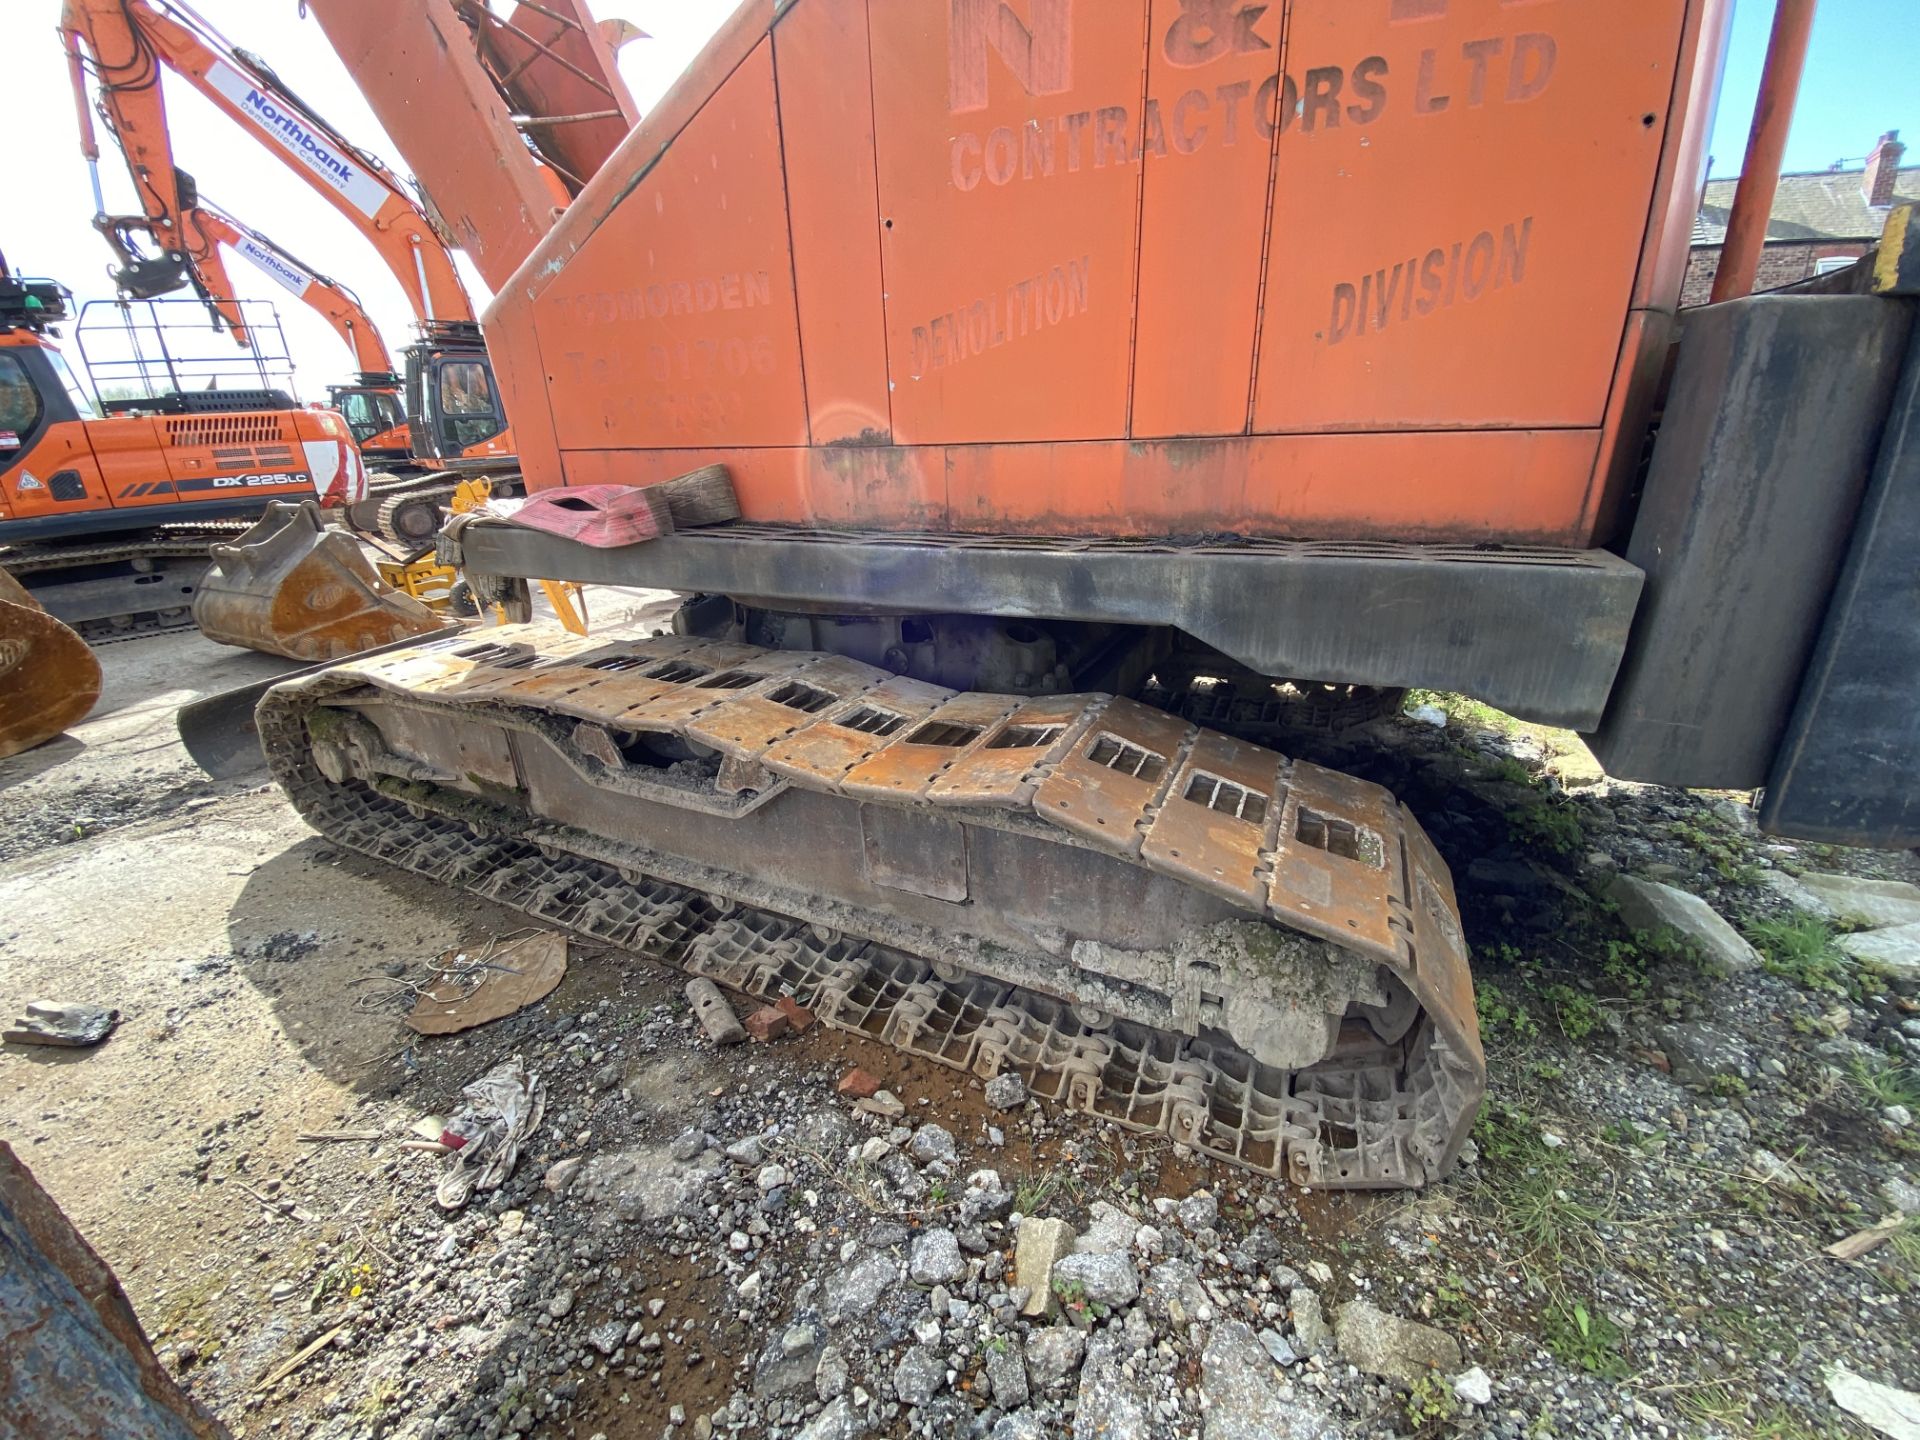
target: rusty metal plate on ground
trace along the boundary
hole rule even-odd
[[[565,933],[540,932],[497,946],[475,947],[469,952],[449,951],[440,956],[438,981],[420,994],[404,1022],[419,1035],[439,1035],[456,1033],[508,1016],[545,997],[559,985],[567,970],[568,944]]]
[[[1126,854],[1137,854],[1143,837],[1136,827],[1166,791],[1189,737],[1200,733],[1181,719],[1121,697],[1112,700],[1038,789],[1034,797],[1035,810],[1051,822]]]
[[[1202,731],[1142,842],[1142,858],[1162,872],[1172,874],[1262,914],[1268,900],[1261,855],[1277,832],[1282,806],[1280,784],[1287,760],[1276,752],[1216,732]]]
[[[838,786],[842,793],[861,798],[904,800],[923,798],[934,780],[953,766],[992,729],[1021,705],[1020,697],[963,692],[894,737],[892,743],[847,773]]]
[[[930,785],[926,797],[937,804],[960,805],[1024,804],[1038,785],[1040,770],[1062,757],[1076,741],[1087,722],[1104,707],[1097,696],[1073,695],[1027,699],[977,746],[969,750]]]

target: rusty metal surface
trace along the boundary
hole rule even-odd
[[[891,738],[913,727],[954,695],[949,689],[905,677],[892,677],[866,692],[858,705],[823,717],[772,745],[760,759],[769,770],[792,779],[837,785],[845,775],[891,742]]]
[[[1131,854],[1139,851],[1147,821],[1178,770],[1186,748],[1200,732],[1179,719],[1123,698],[1110,701],[1098,721],[1036,791],[1036,807],[1049,821],[1101,843],[1114,845]]]
[[[1268,899],[1264,856],[1273,850],[1281,811],[1273,803],[1287,772],[1286,761],[1275,752],[1214,732],[1201,731],[1142,845],[1142,856],[1150,863],[1256,910]]]
[[[40,1440],[227,1440],[230,1432],[176,1387],[154,1354],[118,1280],[4,1141],[0,1141],[0,1432]]]
[[[1104,709],[1100,702],[1083,695],[1041,697],[1024,702],[986,737],[982,744],[968,750],[928,786],[927,799],[942,805],[1024,805],[1037,788],[1039,773],[1062,757]]]
[[[101,666],[89,647],[73,630],[46,613],[6,571],[0,569],[0,759],[35,747],[83,719],[98,701],[102,680]]]
[[[217,642],[313,662],[341,657],[413,635],[427,635],[451,628],[450,623],[416,600],[383,584],[351,535],[327,527],[319,507],[312,503],[272,502],[258,524],[232,544],[213,547],[213,562],[194,597],[193,619],[202,632]]]
[[[641,912],[636,875],[773,912],[755,936],[794,922],[906,952],[961,978],[948,989],[993,983],[1015,998],[1009,1056],[1067,1104],[1181,1137],[1236,1162],[1324,1185],[1416,1184],[1443,1171],[1461,1142],[1485,1083],[1466,957],[1448,872],[1412,817],[1383,789],[1111,696],[954,695],[878,673],[843,658],[665,637],[581,650],[547,627],[519,626],[348,662],[268,697],[261,728],[277,776],[310,820],[343,843],[461,883],[604,939]],[[726,754],[718,779],[679,778],[616,744],[638,713],[625,696],[554,684],[585,656],[616,656],[661,691],[637,710],[668,732]],[[943,991],[924,975],[890,999],[880,1037],[961,1065],[982,1053],[986,1011],[929,1040]],[[1057,1000],[1094,1006],[1144,1029],[1131,1050],[1088,1032],[1028,1034]],[[332,699],[362,732],[358,762],[307,757],[306,713]],[[1325,1050],[1289,1051],[1270,1009],[1293,1005],[1304,980],[1329,1018]],[[1369,963],[1309,981],[1298,966],[1344,951]],[[785,941],[754,961],[759,984],[795,957]],[[959,772],[973,803],[938,805],[934,787]],[[1018,736],[1036,743],[993,751],[992,740],[1028,723]],[[732,671],[751,683],[715,688],[699,681]],[[963,777],[976,760],[992,780]]]
[[[961,693],[943,703],[916,724],[899,732],[892,743],[849,771],[837,786],[844,794],[873,799],[916,799],[924,796],[934,781],[981,743],[998,724],[1020,706],[1019,697]]]

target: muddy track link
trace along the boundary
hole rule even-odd
[[[1383,790],[1109,695],[1023,697],[950,692],[838,657],[679,637],[572,637],[551,626],[513,626],[430,641],[275,687],[261,703],[259,733],[274,775],[304,816],[334,842],[485,896],[597,941],[653,953],[751,995],[792,995],[826,1021],[983,1077],[1014,1070],[1039,1095],[1283,1179],[1334,1188],[1418,1186],[1445,1172],[1465,1138],[1484,1090],[1484,1067],[1450,878],[1415,821]]]
[[[0,546],[0,566],[25,583],[30,575],[50,576],[81,567],[153,560],[210,560],[213,545],[231,542],[247,530],[248,522],[167,526],[85,544],[32,544]],[[179,597],[183,603],[152,608],[131,607],[113,617],[93,617],[69,622],[72,628],[92,646],[168,631],[193,628],[189,598]],[[129,595],[139,598],[137,581],[128,585]],[[47,608],[58,611],[58,598]]]

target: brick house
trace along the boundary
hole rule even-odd
[[[1753,288],[1758,291],[1793,283],[1829,269],[1842,268],[1865,253],[1879,238],[1891,204],[1920,201],[1920,167],[1899,168],[1905,149],[1894,130],[1880,137],[1864,167],[1781,175]],[[1709,180],[1704,188],[1682,295],[1683,306],[1707,302],[1723,245],[1737,180]]]

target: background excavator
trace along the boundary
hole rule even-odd
[[[362,234],[397,279],[417,319],[418,339],[403,350],[405,433],[397,433],[386,384],[367,381],[329,391],[381,467],[370,477],[369,494],[346,511],[354,527],[414,546],[430,542],[459,477],[485,474],[500,489],[517,481],[513,441],[469,300],[445,239],[402,182],[371,154],[349,142],[287,87],[263,59],[230,45],[190,9],[153,0],[66,0],[61,26],[75,92],[84,155],[96,170],[95,195],[103,212],[86,79],[92,75],[99,113],[124,154],[142,204],[140,216],[101,216],[97,222],[122,259],[115,279],[125,294],[148,297],[192,286],[231,329],[234,320],[220,301],[231,293],[194,179],[174,161],[160,74],[168,69],[197,90],[337,209]],[[376,337],[361,315],[351,344]],[[136,238],[143,235],[157,254],[141,254]],[[231,331],[244,344],[244,326]]]
[[[1296,0],[1285,6],[1164,0],[746,0],[652,114],[612,146],[525,97],[529,75],[592,79],[596,31],[577,8],[542,6],[579,50],[502,69],[474,3],[307,0],[431,201],[496,291],[484,328],[534,502],[445,538],[476,584],[538,575],[683,593],[671,635],[572,637],[538,625],[433,640],[274,687],[258,710],[266,761],[300,812],[330,839],[617,945],[651,948],[743,992],[793,995],[822,1018],[982,1075],[1013,1069],[1038,1093],[1251,1168],[1322,1187],[1420,1185],[1453,1163],[1486,1084],[1464,936],[1447,864],[1391,793],[1278,750],[1290,694],[1369,714],[1368,697],[1415,684],[1472,695],[1527,720],[1581,729],[1614,775],[1665,784],[1757,790],[1764,829],[1837,843],[1920,843],[1920,630],[1913,624],[1911,554],[1920,534],[1920,244],[1911,212],[1895,210],[1875,260],[1791,293],[1749,296],[1812,5],[1784,4],[1712,306],[1678,310],[1728,12],[1727,0]],[[701,463],[729,469],[743,518],[680,533],[647,491]]]
[[[412,446],[402,398],[402,377],[396,372],[386,343],[358,298],[347,286],[301,261],[262,232],[202,200],[182,214],[180,229],[192,239],[189,273],[202,298],[241,346],[249,339],[221,248],[239,255],[326,321],[352,353],[358,370],[349,381],[327,386],[328,404],[344,416],[369,467],[409,463]],[[125,276],[146,263],[124,226],[127,221],[110,217],[106,229]]]
[[[62,328],[72,317],[69,293],[54,281],[16,277],[0,258],[0,569],[12,573],[0,614],[0,659],[6,682],[0,709],[0,754],[30,747],[81,717],[98,694],[99,670],[85,643],[185,623],[215,546],[235,539],[276,497],[342,505],[364,494],[365,472],[344,419],[335,412],[302,408],[277,388],[188,388],[188,367],[165,350],[165,333],[116,314],[134,333],[137,358],[116,362],[161,382],[100,412],[58,346]]]

